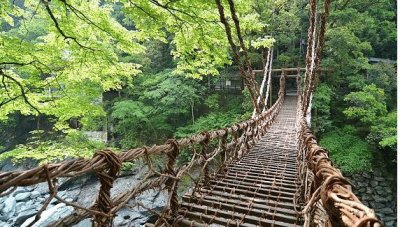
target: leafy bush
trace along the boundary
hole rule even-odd
[[[352,134],[348,134],[342,130],[337,129],[323,135],[319,143],[322,146],[326,148],[329,152],[330,157],[335,165],[338,165],[343,172],[350,173],[363,171],[371,169],[372,165],[373,154],[367,142],[366,142],[361,138]]]
[[[180,138],[186,137],[204,131],[208,131],[210,130],[223,128],[231,125],[238,122],[238,118],[239,119],[241,115],[233,112],[220,113],[216,113],[214,112],[202,117],[201,117],[196,120],[194,124],[193,124],[178,128],[176,132],[175,133],[175,137]]]

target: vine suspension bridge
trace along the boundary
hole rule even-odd
[[[116,212],[142,193],[151,189],[168,190],[169,198],[156,223],[148,223],[147,226],[322,226],[381,226],[373,211],[362,204],[352,192],[349,182],[331,164],[326,151],[318,146],[307,124],[306,118],[302,113],[302,99],[299,91],[285,92],[287,70],[282,70],[278,98],[271,108],[251,119],[224,129],[203,133],[180,140],[169,140],[163,145],[138,148],[117,154],[108,150],[98,152],[91,160],[79,159],[46,165],[25,171],[0,173],[0,190],[3,196],[19,186],[25,186],[47,181],[50,195],[37,215],[38,219],[50,200],[54,198],[75,208],[75,212],[53,224],[55,226],[70,226],[85,218],[93,216],[93,222],[98,226],[111,226]],[[76,177],[87,173],[96,173],[101,183],[97,199],[91,207],[84,207],[62,199],[57,193],[56,177]],[[111,198],[110,193],[114,181],[118,175],[122,162],[143,159],[147,165],[147,174],[140,183],[130,190]],[[186,176],[192,180],[192,189],[179,197],[180,181]],[[183,149],[191,150],[192,159],[183,165],[177,165],[176,160]],[[153,168],[152,156],[164,156],[165,168],[160,172]],[[297,82],[301,81],[298,69]]]
[[[317,18],[316,0],[310,0],[310,24],[308,35],[305,75],[303,77],[300,69],[281,69],[277,98],[274,104],[260,111],[254,111],[253,117],[245,121],[226,128],[199,134],[178,140],[170,139],[165,144],[138,148],[119,153],[108,150],[99,151],[90,159],[76,159],[53,164],[48,164],[24,171],[0,172],[0,196],[8,195],[20,186],[27,186],[46,182],[50,193],[29,226],[37,222],[53,199],[75,208],[73,213],[51,224],[53,226],[71,226],[83,219],[92,217],[93,226],[111,226],[118,211],[126,206],[144,206],[137,198],[148,190],[159,190],[169,194],[162,212],[153,211],[157,216],[157,220],[145,225],[150,226],[364,226],[380,227],[381,223],[375,215],[373,210],[363,205],[352,192],[350,184],[332,164],[329,159],[328,152],[319,146],[309,127],[309,115],[315,78],[320,70],[319,66],[324,39],[325,27],[328,12],[329,0],[325,1],[323,14]],[[74,178],[93,172],[100,181],[97,198],[89,207],[63,199],[58,193],[58,178]],[[123,162],[143,160],[145,173],[140,181],[134,187],[112,197],[112,188],[115,180],[118,176]],[[263,90],[266,86],[265,108],[270,92],[272,65],[272,51],[270,49],[257,102],[262,104]],[[294,90],[286,91],[286,82],[290,79],[295,80],[297,86]],[[184,163],[178,163],[177,159],[184,153],[190,153],[190,159]],[[155,167],[155,159],[164,166],[161,170]]]

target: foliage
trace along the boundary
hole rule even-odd
[[[112,17],[113,5],[106,3],[102,4],[95,0],[85,2],[75,1],[64,2],[60,1],[42,2],[25,1],[23,5],[11,5],[11,2],[3,4],[0,21],[5,29],[0,35],[0,49],[2,88],[5,92],[0,92],[0,119],[5,119],[11,114],[17,111],[25,115],[38,115],[39,113],[55,117],[57,129],[69,128],[66,121],[72,118],[93,117],[106,114],[102,110],[97,101],[104,91],[119,87],[130,80],[132,76],[140,72],[138,64],[120,61],[118,54],[139,54],[144,52],[144,47],[137,42],[143,40],[142,33],[127,30]],[[8,26],[4,25],[4,21],[8,22]]]
[[[176,132],[175,133],[175,137],[180,138],[186,137],[204,131],[209,131],[214,129],[218,129],[226,127],[238,122],[237,120],[240,116],[240,114],[235,113],[231,112],[227,112],[225,113],[211,113],[205,116],[201,117],[196,120],[194,124],[178,128]]]
[[[265,37],[256,39],[256,40],[251,42],[251,45],[255,48],[257,49],[261,47],[266,48],[271,48],[276,41],[275,39],[267,36]]]
[[[387,112],[385,102],[385,95],[383,89],[377,88],[375,84],[371,84],[364,87],[362,91],[356,92],[352,92],[345,96],[344,100],[350,103],[350,107],[344,110],[344,114],[351,119],[359,119],[362,123],[372,124],[377,121],[378,118],[385,115]]]
[[[204,90],[200,85],[198,81],[172,75],[171,70],[165,70],[160,73],[145,75],[139,77],[136,84],[129,88],[129,96],[120,101],[116,101],[113,105],[111,112],[112,121],[115,125],[115,132],[121,139],[119,142],[123,148],[127,148],[149,144],[162,142],[173,134],[176,128],[186,123],[192,113],[199,105]]]
[[[123,2],[123,9],[127,23],[135,24],[135,28],[149,35],[151,38],[166,42],[168,34],[173,34],[173,39],[171,42],[173,48],[171,52],[177,61],[177,66],[174,71],[175,73],[195,78],[200,78],[204,75],[218,75],[218,68],[231,63],[228,45],[223,27],[218,24],[219,16],[214,2],[205,2],[201,0],[187,1],[172,1],[164,4],[160,1],[153,1],[141,0],[134,3],[130,1]],[[235,2],[243,34],[247,34],[261,31],[265,24],[261,22],[258,14],[252,10],[251,2],[242,0]],[[246,42],[250,42],[245,35]]]
[[[9,158],[15,163],[21,162],[26,159],[30,159],[39,161],[39,164],[49,163],[73,157],[81,157],[88,158],[92,156],[96,151],[104,148],[104,144],[100,142],[92,141],[79,132],[73,132],[75,133],[70,133],[63,139],[53,140],[49,140],[43,141],[34,136],[31,142],[24,144],[17,145],[16,148],[10,151],[0,154],[0,162]],[[42,132],[33,131],[35,132],[31,132],[37,136],[41,134]]]
[[[322,83],[317,87],[313,96],[313,103],[312,107],[315,115],[312,123],[313,125],[313,129],[314,133],[318,134],[323,133],[331,128],[332,124],[330,113],[332,96],[332,91],[326,83]]]
[[[385,149],[386,148],[396,152],[397,148],[397,111],[394,111],[389,113],[385,116],[379,118],[375,124],[371,126],[371,131],[367,138],[370,142],[374,144],[378,143],[380,147]]]
[[[368,62],[368,57],[387,58],[395,60],[397,50],[394,44],[396,40],[396,19],[395,2],[387,0],[377,2],[372,0],[363,1],[358,0],[352,1],[338,1],[332,2],[329,24],[324,51],[323,66],[333,70],[326,75],[322,75],[321,79],[333,92],[330,101],[330,114],[325,114],[318,111],[313,123],[318,127],[329,121],[347,131],[347,134],[357,134],[375,148],[384,151],[395,150],[396,120],[392,112],[396,111],[396,75],[395,66],[384,61],[375,65]],[[315,100],[320,95],[316,89]],[[330,132],[329,128],[324,132]]]
[[[386,103],[388,110],[392,110],[396,108],[397,98],[397,74],[395,65],[383,62],[372,65],[369,71],[366,79],[368,83],[374,83],[378,87],[385,91],[385,97]]]
[[[329,151],[329,155],[335,165],[338,165],[340,169],[344,172],[349,173],[355,172],[366,171],[370,170],[372,166],[373,155],[372,151],[367,143],[361,138],[357,136],[343,132],[343,130],[337,129],[338,130],[331,131],[323,135],[319,143],[320,145],[324,147]]]
[[[219,102],[220,98],[219,94],[213,94],[211,95],[210,95],[206,98],[205,103],[208,108],[213,109],[218,109],[220,106]]]

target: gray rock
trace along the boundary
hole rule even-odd
[[[92,226],[92,220],[88,218],[86,219],[81,220],[78,224],[71,226],[74,227],[85,227]]]
[[[129,220],[123,218],[123,217],[118,216],[114,218],[114,226],[124,226],[128,225],[129,221]]]
[[[362,175],[363,177],[368,178],[370,177],[370,174],[367,172],[363,172]]]
[[[387,194],[388,193],[382,190],[378,190],[376,191],[378,195],[382,196]]]
[[[392,192],[391,188],[387,186],[383,188],[384,192],[385,190],[386,192],[391,194]]]
[[[382,175],[383,174],[379,171],[374,171],[374,176],[377,177],[381,177]]]
[[[388,227],[395,227],[396,226],[395,221],[388,221],[390,222],[385,222],[385,226]]]
[[[70,206],[65,206],[67,205],[61,203],[49,209],[44,211],[41,215],[41,218],[31,227],[47,226],[54,222],[71,214],[74,210],[74,208]],[[27,227],[34,219],[34,217],[30,217],[20,226],[23,227]]]
[[[375,202],[383,203],[388,201],[387,197],[383,197],[376,195],[374,195],[373,198]]]
[[[63,198],[61,199],[65,199],[66,195],[66,191],[61,191],[57,193],[58,197]],[[57,204],[59,203],[58,199],[54,198],[53,198],[50,203],[53,204]]]
[[[16,201],[14,197],[7,197],[4,202],[4,206],[0,213],[0,220],[5,221],[6,221],[13,216],[16,210]]]
[[[57,193],[58,196],[62,198],[64,198],[66,195],[66,191],[61,191]]]
[[[359,188],[356,190],[360,193],[365,193],[366,192],[366,188],[362,187],[360,188]]]
[[[380,209],[386,207],[384,204],[380,203],[373,203],[375,204],[371,207],[375,209]]]
[[[144,215],[140,212],[139,212],[137,208],[122,208],[122,209],[118,211],[116,215],[117,215],[114,219],[114,223],[113,221],[114,226],[127,226],[125,225],[132,226],[141,226],[141,223],[146,222],[148,218],[149,215]]]
[[[387,216],[385,220],[388,221],[396,221],[397,219],[397,217],[395,216]],[[394,212],[394,214],[395,214],[395,213]]]
[[[385,182],[385,178],[381,177],[374,177],[374,181],[375,180],[379,182]]]
[[[0,226],[3,227],[10,227],[12,226],[8,224],[8,223],[0,221]]]
[[[48,195],[49,194],[49,190],[48,185],[47,183],[39,183],[41,184],[37,184],[35,188],[35,191],[38,191],[40,194],[44,195]]]
[[[35,190],[36,191],[32,191],[31,193],[31,196],[29,196],[33,199],[34,199],[40,196],[42,194],[40,192]]]
[[[32,205],[35,203],[31,200],[24,202],[17,202],[16,207],[16,213],[18,213],[22,211],[29,210],[31,210],[35,208],[36,207]]]
[[[29,218],[36,215],[37,211],[34,209],[32,210],[26,210],[19,213],[14,223],[14,225],[20,226],[23,223]]]
[[[27,201],[30,197],[31,193],[29,192],[22,192],[24,193],[20,193],[15,196],[16,201]]]
[[[362,200],[365,201],[374,201],[374,200],[371,193],[367,193],[369,192],[367,191],[368,192],[362,195]]]
[[[394,213],[392,209],[388,208],[383,208],[378,210],[380,211],[378,212],[385,214],[393,214]]]
[[[370,183],[372,187],[374,187],[378,186],[378,182],[374,180],[373,179]]]
[[[36,198],[35,201],[38,201],[36,202],[43,204],[41,203],[45,203],[43,202],[47,199],[46,198],[40,197]]]
[[[19,187],[11,194],[14,196],[21,193],[27,192],[30,190],[26,187]]]

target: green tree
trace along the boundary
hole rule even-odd
[[[203,100],[204,89],[201,85],[199,81],[173,75],[171,70],[165,70],[156,74],[142,75],[138,77],[135,84],[131,86],[128,90],[127,96],[114,103],[112,109],[111,116],[115,125],[115,131],[121,139],[120,145],[126,148],[142,145],[162,142],[173,135],[175,129],[187,123],[188,121],[193,122],[196,117],[195,115]]]
[[[349,102],[349,107],[344,110],[344,114],[351,119],[357,119],[366,124],[372,124],[376,122],[379,118],[385,116],[387,112],[385,101],[385,94],[383,89],[378,88],[375,84],[371,84],[364,87],[362,91],[356,92],[352,92],[345,96],[344,100]]]
[[[142,33],[127,30],[111,16],[113,8],[109,3],[100,4],[96,1],[79,2],[75,1],[25,1],[22,6],[14,5],[10,2],[2,2],[0,17],[0,24],[5,30],[0,35],[0,74],[1,80],[0,107],[0,119],[4,120],[12,113],[19,112],[25,115],[45,115],[54,117],[57,129],[68,129],[67,120],[74,118],[93,117],[105,114],[98,101],[104,91],[120,87],[131,80],[133,76],[140,72],[137,64],[121,61],[118,55],[125,54],[133,55],[143,53],[145,48],[138,42],[143,40]]]
[[[394,111],[389,113],[385,116],[379,118],[375,124],[371,126],[371,131],[367,138],[370,143],[374,144],[378,144],[379,147],[385,149],[389,149],[393,151],[397,151],[397,111]]]
[[[317,134],[318,135],[328,130],[332,127],[332,122],[330,113],[331,111],[331,104],[333,92],[332,91],[326,83],[321,83],[316,89],[313,96],[313,106],[312,104],[313,112],[313,122],[312,120],[313,128],[313,132]]]

